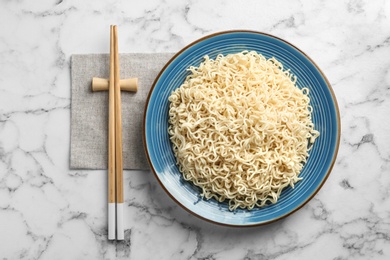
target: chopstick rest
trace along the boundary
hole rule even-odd
[[[137,92],[138,88],[138,78],[128,78],[130,79],[126,79],[120,80],[120,89],[123,91],[133,92]],[[109,79],[100,78],[94,77],[92,80],[92,89],[94,92],[99,91],[105,91],[109,90]]]
[[[109,91],[109,108],[108,131],[108,240],[124,240],[123,211],[123,171],[122,148],[122,133],[121,110],[121,99],[120,90],[136,92],[138,88],[138,81],[136,78],[130,79],[120,80],[119,71],[120,73],[117,35],[117,26],[111,24],[110,31],[110,75],[109,79],[93,78],[92,83],[92,91]]]

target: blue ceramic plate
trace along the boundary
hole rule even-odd
[[[155,80],[146,102],[144,124],[144,141],[146,152],[151,168],[161,185],[174,200],[185,209],[199,217],[218,224],[237,226],[249,226],[265,224],[286,217],[300,208],[312,198],[319,190],[326,180],[335,161],[339,145],[340,131],[340,120],[336,99],[329,83],[321,71],[308,56],[294,46],[283,40],[267,34],[250,31],[228,31],[211,35],[198,40],[178,52],[165,66]],[[298,79],[297,84],[299,88],[306,87],[310,89],[310,97],[313,110],[313,122],[320,135],[310,152],[310,156],[300,175],[303,179],[295,185],[295,189],[287,188],[281,193],[278,203],[261,208],[256,208],[250,211],[239,209],[233,212],[229,211],[227,203],[220,203],[213,199],[207,200],[200,198],[200,189],[191,183],[184,180],[175,163],[175,159],[167,131],[168,123],[169,96],[174,89],[180,87],[188,73],[187,69],[191,66],[197,66],[202,62],[205,55],[215,58],[217,54],[237,53],[245,50],[254,50],[268,58],[274,57],[283,64],[285,69],[289,69]]]

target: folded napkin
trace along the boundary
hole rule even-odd
[[[109,78],[109,54],[88,54],[86,55],[72,55],[71,62],[71,82],[72,86],[71,105],[71,134],[70,169],[107,169],[108,143],[108,91],[92,92],[91,87],[92,77]],[[143,146],[143,116],[146,99],[155,78],[160,71],[173,55],[172,53],[136,53],[132,54],[120,54],[120,75],[121,79],[138,77],[138,91],[134,93],[121,91],[122,109],[123,161],[124,169],[133,169],[144,170],[149,169]]]

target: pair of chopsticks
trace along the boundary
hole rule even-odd
[[[117,25],[110,25],[110,64],[109,91],[109,124],[108,163],[108,239],[113,240],[124,240],[123,211],[123,203],[124,199],[123,190],[123,172],[122,149],[122,131],[121,108],[120,70],[119,63],[117,28]]]
[[[121,109],[121,90],[132,92],[136,92],[138,88],[138,78],[131,78],[120,80],[120,73],[117,34],[117,26],[111,24],[110,31],[110,75],[109,79],[98,78],[94,77],[92,81],[92,91],[109,91],[109,107],[108,140],[108,239],[113,240],[124,240],[123,213],[123,203],[124,199],[123,190],[123,169],[122,146],[122,132]]]

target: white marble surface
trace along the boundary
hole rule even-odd
[[[145,1],[67,1],[17,1],[1,0],[0,8],[0,259],[260,259],[390,259],[390,1],[383,0],[319,1],[304,0],[258,1],[155,0]],[[125,171],[126,241],[122,243],[108,242],[106,224],[106,171],[69,171],[70,97],[70,56],[74,53],[103,53],[109,50],[107,37],[110,24],[119,24],[121,52],[175,52],[199,37],[218,31],[232,29],[249,29],[266,32],[284,38],[306,52],[323,70],[333,87],[339,102],[342,125],[342,134],[339,155],[332,173],[320,192],[303,208],[288,218],[267,226],[241,229],[217,226],[193,217],[173,202],[162,189],[151,172]]]

